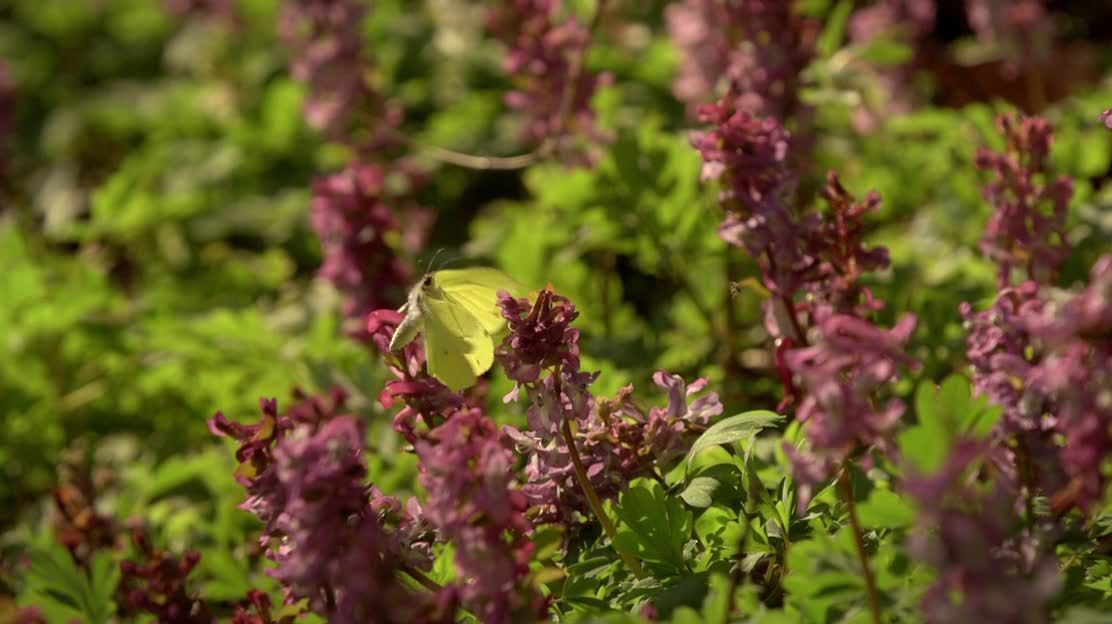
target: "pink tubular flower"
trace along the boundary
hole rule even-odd
[[[727,102],[721,102],[700,107],[699,120],[712,125],[711,130],[693,135],[693,144],[703,157],[703,180],[722,179],[725,186],[721,200],[728,203],[738,203],[742,209],[754,210],[762,204],[773,200],[793,179],[787,166],[790,136],[775,118],[760,118]]]
[[[1024,268],[1029,279],[1044,283],[1049,282],[1064,260],[1069,250],[1065,229],[1066,214],[1073,191],[1072,181],[1064,175],[1052,180],[1047,161],[1054,132],[1048,122],[1040,117],[1023,118],[1008,114],[997,117],[997,126],[1004,135],[1008,145],[1003,153],[996,153],[984,148],[978,150],[974,163],[979,169],[994,172],[995,178],[984,187],[984,198],[996,209],[986,228],[986,235],[981,244],[984,253],[999,265],[998,283],[1001,288],[1011,285],[1012,271],[1017,267]]]
[[[510,335],[496,351],[495,357],[505,370],[508,377],[519,383],[535,383],[543,370],[558,366],[571,373],[579,371],[579,331],[569,326],[578,316],[575,306],[567,298],[557,295],[549,289],[543,289],[538,295],[536,303],[532,304],[526,299],[517,299],[504,292],[500,294],[498,302],[509,325]]]
[[[1042,429],[1039,406],[1031,405],[1032,397],[1024,385],[1033,367],[1026,353],[1031,339],[1024,322],[1025,318],[1040,311],[1044,304],[1039,298],[1039,285],[1034,282],[1025,282],[1019,286],[1002,290],[992,308],[976,314],[970,304],[962,303],[961,312],[965,320],[969,348],[967,356],[974,372],[973,379],[976,392],[986,396],[995,404],[1004,408],[1004,415],[1000,426],[1004,432],[1015,433]]]
[[[572,302],[545,289],[531,306],[527,300],[503,296],[498,300],[511,329],[495,355],[518,384],[505,400],[516,400],[524,388],[531,404],[527,411],[527,427],[523,432],[509,426],[503,430],[526,460],[526,482],[522,489],[527,499],[534,524],[560,522],[574,526],[589,512],[588,501],[577,479],[569,445],[563,434],[564,422],[572,422],[573,441],[586,470],[586,477],[601,500],[615,498],[633,479],[650,473],[657,465],[665,466],[683,453],[694,436],[708,425],[711,418],[722,413],[722,406],[715,393],[692,398],[706,388],[707,380],[699,379],[687,386],[681,377],[659,371],[652,379],[669,394],[668,408],[652,408],[647,415],[632,402],[632,385],[622,390],[615,399],[596,401],[589,388],[599,374],[579,372],[579,332],[569,325],[577,316]]]
[[[1102,122],[1108,130],[1112,130],[1112,108],[1111,108],[1104,111],[1098,116],[1098,120]]]
[[[701,120],[714,124],[711,130],[693,135],[693,143],[703,156],[703,179],[720,179],[725,188],[719,199],[728,212],[717,233],[726,243],[743,248],[760,263],[765,286],[785,300],[792,300],[815,261],[807,254],[806,243],[813,220],[797,219],[783,198],[794,183],[794,176],[787,167],[790,134],[773,118],[761,119],[724,102],[701,108]]]
[[[367,473],[363,458],[364,434],[362,423],[353,416],[334,414],[343,407],[343,393],[335,393],[331,405],[315,398],[304,400],[279,417],[275,401],[263,401],[263,419],[258,425],[237,425],[218,414],[209,423],[215,433],[232,437],[244,443],[237,455],[242,463],[236,477],[248,489],[249,497],[242,506],[264,521],[263,544],[278,566],[267,572],[281,583],[290,603],[307,598],[311,609],[336,622],[380,622],[407,621],[430,606],[408,591],[395,577],[396,570],[403,564],[402,543],[406,539],[406,563],[426,568],[412,542],[428,539],[409,530],[419,521],[414,518],[395,518],[393,533],[382,524],[388,517],[386,501],[364,482]]]
[[[208,624],[215,621],[205,601],[188,591],[186,584],[188,575],[200,561],[200,552],[188,551],[179,559],[167,552],[153,547],[144,531],[136,529],[131,536],[143,562],[126,560],[121,563],[121,590],[127,597],[127,607],[133,614],[144,613],[155,616],[157,621],[172,624]]]
[[[669,31],[682,56],[682,66],[674,87],[676,96],[693,107],[715,97],[720,78],[724,76],[728,94],[723,102],[750,113],[784,119],[796,112],[798,105],[798,76],[813,57],[817,24],[801,16],[792,2],[777,0],[686,0],[668,7],[666,15]]]
[[[400,232],[399,224],[383,199],[385,172],[377,165],[354,164],[339,172],[314,182],[311,222],[321,242],[324,261],[319,271],[320,277],[330,282],[345,296],[344,313],[350,318],[361,318],[374,309],[393,305],[404,299],[405,289],[411,278],[410,270],[399,258],[390,238]]]
[[[546,617],[547,603],[531,584],[529,562],[534,546],[525,536],[531,531],[524,514],[528,502],[523,493],[512,486],[514,457],[503,445],[496,424],[477,409],[460,409],[416,443],[416,451],[421,463],[420,483],[429,494],[424,517],[456,546],[456,565],[461,581],[458,591],[461,602],[482,621],[494,624],[540,620]]]
[[[1042,361],[1030,372],[1029,383],[1043,393],[1053,405],[1057,429],[1065,438],[1065,445],[1061,452],[1061,464],[1072,480],[1070,492],[1060,492],[1055,507],[1067,507],[1075,504],[1084,510],[1090,509],[1103,499],[1106,481],[1102,471],[1102,463],[1112,449],[1112,319],[1112,255],[1106,255],[1095,264],[1087,287],[1061,304],[1048,303],[1044,309],[1032,311],[1026,318],[1027,329],[1043,353]]]
[[[813,228],[812,254],[820,258],[816,273],[806,286],[819,305],[830,306],[836,313],[853,314],[862,317],[883,307],[883,303],[873,298],[872,293],[857,282],[864,273],[887,268],[890,263],[888,251],[885,247],[867,248],[864,241],[865,226],[863,222],[865,215],[876,210],[882,200],[875,191],[868,194],[863,202],[857,202],[854,196],[842,186],[836,173],[830,170],[827,175],[827,185],[821,192],[830,209],[826,219]]]
[[[279,442],[275,449],[276,485],[286,503],[269,528],[268,538],[275,542],[270,555],[279,565],[268,573],[279,581],[293,600],[308,598],[314,611],[327,614],[332,622],[407,621],[419,607],[421,601],[405,589],[394,576],[397,565],[396,548],[369,508],[363,457],[363,426],[353,416],[340,416],[326,423],[314,434],[307,427],[297,429]]]
[[[886,448],[887,436],[903,414],[904,404],[895,398],[883,405],[876,405],[875,391],[895,378],[900,366],[916,366],[915,361],[904,353],[903,348],[917,323],[914,315],[905,314],[892,330],[884,330],[860,318],[848,315],[829,315],[816,317],[817,341],[810,346],[788,352],[785,357],[787,365],[796,375],[805,393],[797,411],[798,419],[806,423],[807,436],[816,452],[834,454],[836,460],[844,459],[859,446]]]
[[[402,349],[398,360],[391,362],[390,369],[395,378],[387,382],[379,397],[380,404],[387,409],[391,408],[400,397],[406,405],[394,418],[394,429],[403,435],[410,444],[414,444],[419,436],[416,428],[419,422],[431,428],[436,426],[451,413],[469,405],[468,399],[458,393],[453,392],[425,371],[425,355],[421,341],[412,341]],[[403,319],[402,314],[394,310],[380,309],[370,313],[367,318],[367,332],[371,340],[382,353],[390,353],[389,345],[394,332]]]
[[[527,115],[521,134],[524,141],[535,144],[550,142],[556,153],[573,160],[581,158],[582,154],[577,155],[576,136],[597,143],[605,138],[595,124],[595,115],[591,107],[591,100],[596,89],[607,81],[608,77],[595,75],[581,68],[592,34],[573,16],[560,21],[555,14],[561,3],[553,0],[511,0],[498,3],[486,16],[489,31],[508,48],[505,64],[506,71],[513,77],[516,89],[505,96],[509,108]],[[578,78],[578,83],[568,84],[568,80]]]
[[[911,554],[938,569],[938,577],[923,597],[922,607],[928,622],[934,624],[993,622],[1013,622],[1019,624],[1038,624],[1049,621],[1048,608],[1060,586],[1057,564],[1045,536],[1021,532],[1014,508],[1016,496],[1014,484],[998,475],[995,483],[979,483],[971,472],[990,451],[983,442],[964,440],[954,445],[946,462],[936,474],[927,476],[913,475],[905,480],[904,490],[920,504],[919,527],[908,544]]]
[[[354,0],[285,0],[278,29],[290,50],[290,70],[293,77],[308,84],[309,94],[305,107],[305,117],[310,125],[332,139],[346,140],[356,108],[377,102],[379,98],[365,81],[372,65],[362,50],[361,23],[367,12],[366,5]]]
[[[1046,61],[1050,53],[1054,35],[1054,25],[1052,17],[1046,10],[1043,0],[966,0],[966,11],[969,24],[982,42],[995,44],[1002,47],[1008,71],[1014,73],[1030,65]]]

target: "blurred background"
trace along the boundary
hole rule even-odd
[[[367,415],[379,453],[371,459],[372,479],[390,494],[412,490],[413,467],[377,398],[385,377],[379,356],[361,334],[361,315],[377,307],[396,307],[439,249],[436,267],[497,264],[535,290],[550,282],[580,309],[586,370],[604,370],[595,391],[608,396],[629,382],[651,397],[653,370],[708,377],[731,412],[775,406],[779,393],[761,322],[759,291],[744,284],[758,274],[751,260],[719,241],[716,190],[700,183],[700,159],[688,136],[700,127],[694,107],[715,85],[699,86],[697,48],[682,9],[698,2],[612,0],[593,24],[585,69],[600,80],[591,100],[595,129],[581,158],[542,158],[526,167],[484,170],[462,155],[516,156],[532,152],[527,115],[505,97],[523,85],[507,68],[507,46],[491,15],[516,10],[513,3],[460,0],[6,0],[0,4],[0,527],[7,552],[58,530],[58,492],[119,519],[142,515],[166,543],[201,543],[206,597],[236,599],[261,581],[245,548],[252,519],[234,510],[242,493],[231,477],[235,460],[204,424],[219,409],[238,421],[256,417],[260,396],[288,405],[295,387],[310,395],[343,388],[349,409]],[[994,295],[994,267],[976,251],[990,209],[980,197],[983,175],[971,164],[976,145],[1000,146],[994,113],[1015,108],[1044,115],[1056,126],[1053,169],[1076,180],[1070,227],[1074,249],[1061,285],[1081,279],[1112,238],[1110,139],[1096,115],[1112,105],[1112,5],[1100,2],[894,1],[805,0],[801,10],[816,19],[816,52],[799,89],[813,143],[798,201],[809,205],[826,170],[834,167],[858,197],[875,188],[884,198],[871,239],[892,249],[893,268],[872,285],[888,303],[885,320],[909,310],[921,316],[914,349],[936,380],[962,362],[961,300],[982,304]],[[509,385],[496,376],[484,391],[499,420],[521,417],[500,402]],[[347,30],[324,39],[311,25],[335,6]],[[574,0],[560,10],[591,23],[600,3]],[[0,570],[0,597],[16,591],[11,568]],[[1032,13],[998,13],[1001,5],[1033,6]]]

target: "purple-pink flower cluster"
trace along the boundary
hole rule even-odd
[[[766,304],[766,326],[777,341],[777,362],[785,382],[784,408],[796,402],[798,419],[805,422],[813,456],[791,449],[799,481],[805,488],[830,476],[836,465],[867,447],[887,448],[887,437],[904,412],[903,404],[895,400],[881,405],[877,393],[896,378],[900,366],[916,365],[903,351],[917,322],[913,315],[905,315],[890,331],[873,325],[866,317],[883,306],[859,280],[864,273],[884,268],[889,264],[887,249],[865,246],[863,218],[880,204],[875,192],[859,203],[831,171],[822,194],[830,209],[827,215],[795,216],[775,190],[790,176],[782,158],[752,157],[771,152],[758,129],[779,127],[772,119],[758,124],[747,113],[735,113],[715,130],[720,138],[703,149],[704,161],[725,176],[732,189],[723,199],[731,212],[719,232],[724,239],[745,249],[759,261],[764,282],[774,296]],[[795,300],[802,290],[809,296],[803,301]]]
[[[1063,302],[1049,301],[1045,307],[1025,316],[1024,322],[1042,356],[1040,363],[1029,372],[1028,383],[1046,398],[1047,404],[1053,406],[1052,420],[1066,440],[1061,452],[1061,465],[1072,481],[1068,490],[1058,493],[1054,506],[1063,508],[1076,505],[1086,511],[1103,500],[1107,481],[1103,469],[1104,459],[1112,449],[1112,255],[1105,255],[1093,266],[1088,286]]]
[[[1073,182],[1066,176],[1053,177],[1049,170],[1049,157],[1053,134],[1050,124],[1042,117],[1020,117],[1009,113],[997,117],[997,126],[1006,140],[1005,151],[998,153],[982,147],[977,152],[975,163],[979,169],[993,172],[995,178],[984,187],[984,197],[994,209],[981,244],[982,251],[999,266],[998,283],[1001,289],[1012,284],[1014,269],[1024,269],[1028,279],[1049,284],[1070,251],[1064,223],[1073,191]]]
[[[908,544],[909,552],[939,570],[938,576],[922,598],[923,613],[931,624],[1006,622],[1021,624],[1038,624],[1049,621],[1048,610],[1060,587],[1057,564],[1044,533],[1023,532],[1015,508],[1015,483],[999,473],[995,479],[980,479],[977,468],[990,452],[986,443],[961,439],[953,446],[945,464],[933,475],[909,475],[902,487],[920,506],[920,525]]]
[[[1007,71],[1014,73],[1046,61],[1050,52],[1054,34],[1054,23],[1042,0],[966,0],[966,12],[968,21],[980,41],[1000,46]]]
[[[830,208],[825,218],[814,226],[810,234],[812,238],[810,252],[817,260],[816,272],[805,285],[812,298],[811,309],[828,308],[838,314],[846,314],[863,317],[884,307],[883,303],[873,297],[871,291],[860,283],[860,278],[867,273],[885,269],[890,265],[888,249],[881,247],[867,247],[864,241],[865,230],[864,217],[878,208],[881,201],[880,195],[873,190],[860,202],[843,186],[835,172],[831,171],[827,173],[827,184],[820,192]]]
[[[1102,122],[1108,130],[1112,130],[1112,107],[1104,111],[1098,116],[1098,120]]]
[[[399,257],[394,240],[400,233],[399,223],[384,199],[386,172],[380,165],[354,163],[341,171],[315,181],[310,221],[320,240],[324,259],[319,271],[320,277],[333,284],[344,297],[343,309],[346,317],[363,319],[372,310],[389,306],[404,298],[405,290],[411,279],[411,270]]]
[[[337,622],[408,621],[428,605],[395,577],[403,562],[400,535],[414,535],[406,525],[420,520],[403,516],[392,534],[383,523],[384,512],[396,506],[395,500],[374,500],[377,492],[365,483],[367,472],[363,456],[365,431],[362,422],[350,415],[337,415],[344,407],[344,394],[336,392],[328,403],[316,397],[305,399],[279,417],[275,400],[262,400],[263,418],[257,425],[238,425],[219,413],[209,422],[212,432],[233,438],[242,443],[236,457],[242,462],[236,478],[247,488],[249,496],[241,507],[255,514],[265,524],[261,543],[277,566],[267,572],[282,584],[288,604],[307,599],[309,608]],[[415,551],[406,543],[407,557]]]
[[[701,120],[714,125],[709,131],[693,134],[693,143],[703,156],[703,180],[718,179],[724,187],[719,198],[727,213],[718,231],[720,238],[732,245],[743,248],[760,263],[764,285],[783,301],[792,300],[814,264],[805,244],[814,221],[795,217],[785,198],[796,179],[788,165],[790,134],[773,118],[760,118],[735,107],[726,99],[719,103],[705,106],[700,111]]]
[[[564,159],[579,160],[583,155],[577,141],[599,142],[606,138],[597,127],[591,101],[597,88],[607,82],[609,77],[596,75],[584,68],[585,56],[591,40],[591,32],[572,15],[562,19],[556,15],[561,3],[557,0],[511,0],[498,3],[487,14],[487,26],[492,35],[508,48],[504,69],[512,76],[515,89],[506,95],[506,102],[510,108],[523,114],[525,119],[521,133],[523,140],[538,145],[545,143]]]
[[[785,356],[787,365],[796,375],[805,393],[796,410],[798,420],[806,423],[807,436],[815,450],[832,451],[841,459],[847,457],[860,445],[885,446],[886,436],[899,422],[906,406],[896,398],[881,404],[876,397],[877,390],[894,380],[901,366],[915,366],[915,361],[904,353],[904,348],[916,324],[915,316],[907,314],[889,331],[852,314],[824,314],[815,319],[816,339],[811,345],[790,351]]]
[[[549,289],[543,289],[538,293],[536,303],[531,303],[526,299],[517,299],[506,293],[500,294],[498,303],[510,329],[510,335],[496,350],[495,356],[509,378],[520,384],[535,383],[544,370],[556,367],[572,373],[579,372],[579,331],[570,325],[579,316],[573,304],[567,299],[557,295]]]
[[[987,396],[993,403],[1004,408],[1000,429],[1003,434],[1048,429],[1053,423],[1042,421],[1041,402],[1027,390],[1025,382],[1034,367],[1027,352],[1031,338],[1023,319],[1040,312],[1043,307],[1038,283],[1029,281],[1013,288],[1006,288],[1000,291],[992,307],[982,312],[975,312],[969,303],[962,303],[961,312],[965,320],[968,344],[967,357],[973,368],[974,389],[979,394]]]
[[[465,408],[451,414],[443,424],[428,432],[415,445],[420,464],[419,482],[429,494],[424,518],[443,536],[454,544],[456,569],[461,579],[457,586],[444,590],[457,595],[464,606],[484,622],[495,624],[545,619],[548,603],[533,586],[529,564],[534,545],[526,536],[532,531],[524,513],[528,505],[525,495],[514,486],[514,456],[503,443],[497,425],[477,408]]]
[[[393,423],[395,431],[403,435],[410,444],[415,444],[419,437],[417,427],[420,423],[429,428],[437,427],[449,414],[472,404],[469,399],[458,393],[452,391],[425,371],[426,358],[421,341],[411,341],[397,354],[391,354],[389,346],[394,332],[403,319],[403,315],[395,310],[379,309],[369,314],[367,318],[367,331],[371,340],[383,354],[389,354],[388,364],[395,379],[389,380],[380,394],[379,401],[384,408],[391,409],[400,398],[404,402],[404,406],[395,417]]]
[[[210,624],[215,620],[206,602],[187,588],[187,577],[200,561],[200,552],[187,551],[180,559],[169,553],[153,546],[144,531],[137,529],[132,534],[133,542],[142,561],[124,560],[120,566],[122,577],[119,591],[126,597],[126,609],[131,615],[148,614],[167,624]]]
[[[658,467],[666,467],[684,452],[695,435],[705,429],[711,418],[722,414],[723,406],[714,392],[696,399],[692,396],[704,390],[708,382],[702,378],[688,385],[678,376],[659,371],[652,379],[669,394],[667,408],[653,407],[647,414],[632,401],[633,386],[627,386],[612,400],[594,398],[589,388],[599,374],[579,372],[579,332],[569,325],[577,316],[573,303],[547,289],[541,292],[534,303],[503,294],[498,301],[512,329],[495,354],[517,386],[505,399],[516,400],[524,388],[530,402],[525,431],[507,426],[505,431],[526,458],[524,491],[534,523],[560,522],[575,525],[590,511],[588,500],[577,478],[572,452],[578,453],[590,485],[602,501],[616,497],[633,479],[649,474]],[[568,430],[572,436],[569,447]]]
[[[358,110],[375,106],[380,108],[381,100],[366,81],[372,66],[362,47],[361,24],[367,12],[367,5],[355,0],[286,0],[280,17],[279,30],[290,51],[290,70],[293,77],[307,84],[309,91],[304,113],[309,124],[333,140],[348,141],[356,113],[370,114],[372,110]]]
[[[799,14],[794,3],[776,0],[685,0],[668,7],[666,15],[669,31],[682,55],[683,63],[673,88],[677,97],[692,106],[704,103],[716,96],[721,82],[725,82],[727,94],[721,104],[756,115],[786,119],[798,112],[798,76],[813,58],[817,24]]]
[[[1105,482],[1100,465],[1112,446],[1108,428],[1112,425],[1112,347],[1112,259],[1107,255],[1094,265],[1088,287],[1063,301],[1048,286],[1069,251],[1064,232],[1067,206],[1072,192],[1071,180],[1063,176],[1049,183],[1048,160],[1052,130],[1042,118],[1019,119],[1003,115],[997,122],[1008,143],[1008,151],[998,155],[982,149],[978,156],[978,166],[995,170],[995,179],[987,185],[985,195],[996,209],[981,247],[1000,266],[999,281],[1002,289],[992,308],[976,314],[969,304],[962,304],[976,389],[1004,409],[1004,418],[996,433],[1002,440],[1016,436],[1015,470],[1030,475],[1028,487],[1036,486],[1054,497],[1054,508],[1060,511],[1076,506],[1086,511],[1103,498]],[[1010,287],[1012,269],[1023,264],[1030,281]],[[1038,464],[1038,470],[1022,471],[1022,465]],[[1066,441],[1060,450],[1053,437],[1060,436]],[[1050,203],[1050,210],[1040,210],[1040,203]]]

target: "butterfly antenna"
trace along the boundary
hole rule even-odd
[[[437,249],[433,256],[428,263],[425,273],[429,273],[438,256],[445,250],[443,247]]]

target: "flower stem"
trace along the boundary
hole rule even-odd
[[[424,587],[433,594],[438,592],[443,588],[438,584],[418,569],[408,564],[402,563],[399,567],[402,572]]]
[[[613,523],[607,515],[597,494],[589,480],[581,458],[576,447],[569,420],[564,418],[561,430],[569,451],[574,467],[577,480],[586,497],[593,512],[599,520],[612,545],[622,559],[637,578],[643,578],[644,574],[640,562],[635,556],[616,544],[615,539],[617,535],[616,528]]]
[[[850,522],[858,555],[861,565],[866,586],[867,596],[874,624],[882,624],[882,617],[878,591],[870,563],[857,513],[856,505],[851,478],[850,464],[848,460],[844,467],[839,483],[843,497],[847,505]]]

